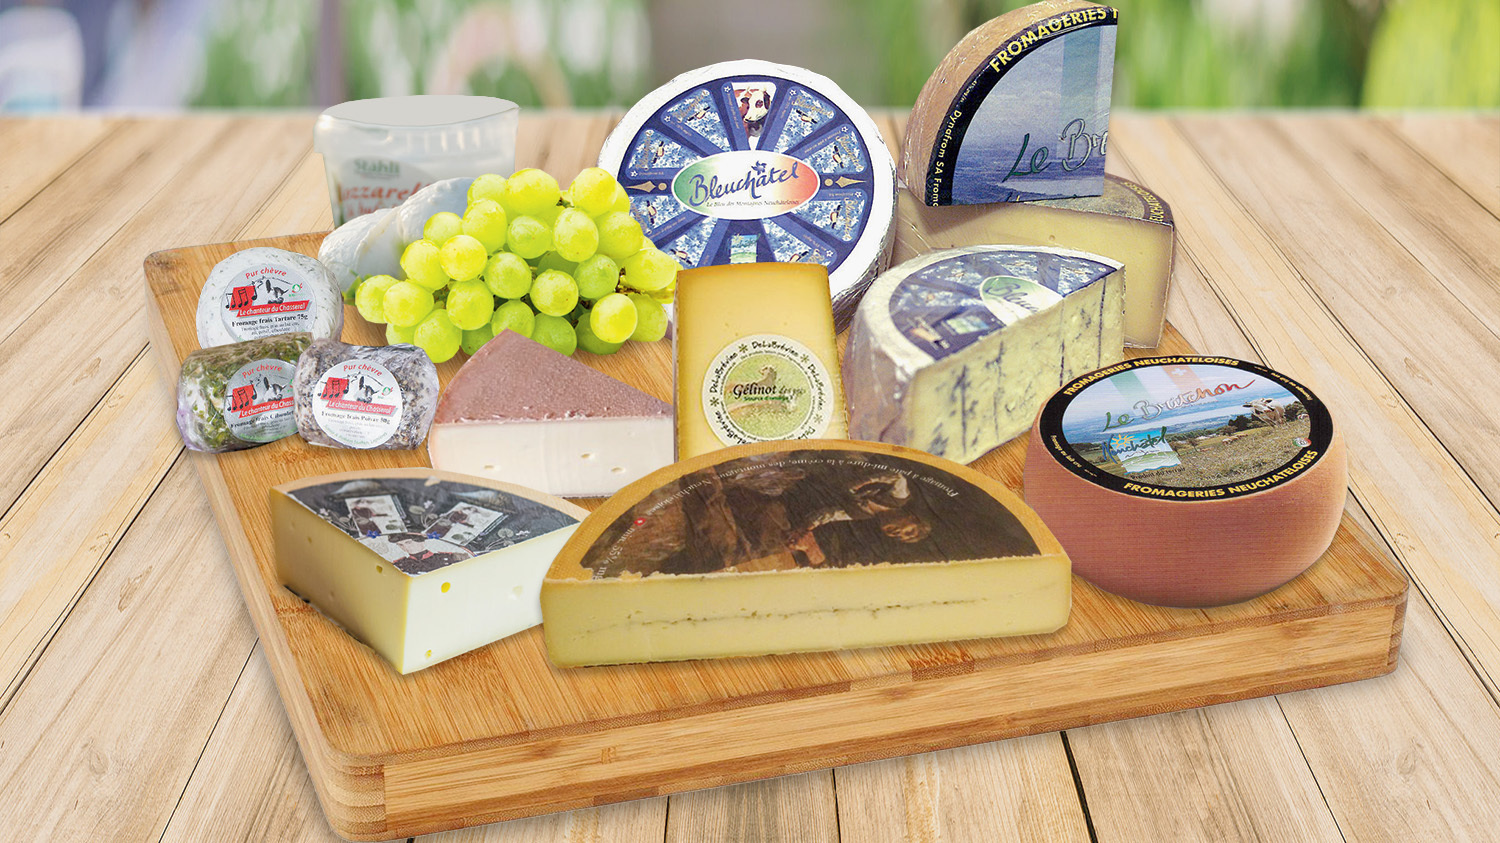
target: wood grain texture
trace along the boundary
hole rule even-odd
[[[1421,154],[1431,168],[1444,174],[1496,217],[1500,217],[1500,159],[1500,114],[1492,113],[1482,115],[1462,114],[1453,115],[1437,114],[1389,115],[1370,122],[1387,128]]]
[[[100,140],[118,128],[116,122],[94,115],[75,120],[63,121],[17,117],[0,118],[0,143],[8,160],[18,165],[0,168],[0,222],[5,219],[33,198],[38,191],[72,166]]]
[[[1235,607],[1203,611],[1157,609],[1114,598],[1080,584],[1071,623],[1057,635],[834,653],[558,671],[550,667],[535,629],[404,678],[275,583],[265,491],[270,484],[333,471],[421,463],[421,452],[365,452],[311,448],[294,438],[221,458],[191,454],[220,518],[229,548],[330,820],[340,833],[357,837],[390,836],[825,767],[843,763],[1376,675],[1390,670],[1405,584],[1359,532],[1342,530],[1327,563],[1269,596]],[[192,318],[198,289],[213,264],[247,242],[153,254],[146,264],[155,310],[153,343],[171,364],[196,347]],[[652,390],[663,387],[668,366],[666,344],[637,345],[609,358],[581,358],[612,375]],[[1022,443],[1014,442],[975,465],[1017,488]],[[1045,665],[1064,687],[1037,697],[1013,684]],[[374,342],[375,329],[350,315],[345,339]],[[312,234],[269,242],[313,253],[319,237]],[[869,718],[845,718],[839,713],[856,703],[870,707]],[[969,704],[932,707],[938,698],[963,692]],[[1166,651],[1184,656],[1181,670],[1159,661]],[[1270,661],[1253,650],[1274,640],[1279,650]],[[720,735],[732,727],[743,738],[726,747]],[[653,751],[665,740],[677,749],[670,757]],[[457,370],[456,361],[438,367],[445,381]],[[1168,351],[1186,348],[1174,333]],[[509,704],[493,706],[498,691]]]

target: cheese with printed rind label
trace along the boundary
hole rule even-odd
[[[669,466],[627,487],[587,518],[560,553],[542,587],[543,633],[552,663],[567,666],[785,653],[1053,632],[1066,624],[1072,600],[1069,560],[1040,520],[1015,495],[988,476],[923,453],[874,443],[811,440],[738,446]]]
[[[271,247],[254,247],[234,253],[214,266],[200,291],[197,312],[197,337],[203,349],[295,332],[310,332],[315,339],[338,339],[343,328],[344,304],[339,286],[327,268],[310,256]]]
[[[672,406],[512,331],[503,331],[467,360],[443,392],[428,439],[428,451],[433,467],[508,482],[563,496],[604,496],[673,461],[674,446]]]
[[[1005,13],[970,32],[950,51],[924,85],[910,114],[902,150],[901,179],[907,189],[926,205],[975,204],[1095,195],[1101,192],[1107,146],[1117,17],[1117,10],[1081,0],[1046,0]]]
[[[305,441],[318,446],[366,449],[414,449],[423,443],[435,413],[440,387],[436,368],[425,351],[413,345],[361,346],[330,340],[316,340],[299,356],[293,384],[297,430]]]
[[[603,144],[598,165],[617,176],[647,237],[686,267],[759,262],[804,262],[828,268],[835,319],[840,328],[846,325],[861,294],[887,262],[896,193],[895,162],[872,119],[830,79],[803,69],[753,59],[719,63],[681,74],[645,96],[628,111]]]
[[[1123,357],[1123,278],[1120,264],[1102,256],[1069,250],[1027,246],[979,246],[933,252],[903,263],[881,276],[864,299],[851,329],[843,365],[852,438],[904,445],[967,463],[1024,432],[1044,400],[1061,382]]]
[[[997,243],[1039,245],[1075,249],[1111,258],[1125,265],[1125,343],[1137,347],[1156,347],[1164,324],[1175,246],[1172,210],[1162,198],[1142,185],[1107,173],[1101,196],[972,206],[928,207],[907,193],[900,195],[894,261],[901,262],[932,250]]]
[[[699,268],[679,272],[676,291],[677,325],[674,340],[677,459],[683,459],[731,445],[782,439],[841,438],[848,435],[827,273],[821,266],[804,264],[753,264]]]
[[[1264,366],[1230,358],[1181,355],[1137,358],[1072,379],[1048,399],[1035,420],[1028,445],[1024,479],[1025,499],[1051,528],[1072,559],[1077,573],[1106,591],[1151,604],[1190,607],[1216,606],[1244,601],[1273,590],[1310,568],[1328,548],[1342,518],[1348,476],[1343,438],[1326,407],[1309,388]]]
[[[543,576],[586,512],[573,504],[534,490],[431,469],[415,468],[360,471],[306,478],[274,487],[269,494],[278,580],[406,675],[540,624],[539,590]]]

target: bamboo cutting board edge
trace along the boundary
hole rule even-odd
[[[339,704],[311,692],[308,671],[320,669],[291,646],[297,631],[322,623],[331,637],[344,635],[309,610],[279,610],[238,508],[224,466],[269,458],[286,470],[287,442],[222,457],[190,453],[211,503],[320,799],[335,830],[352,839],[384,839],[1094,723],[1372,677],[1394,670],[1404,614],[1407,581],[1376,544],[1346,517],[1332,551],[1303,578],[1249,604],[1218,610],[1160,610],[1123,601],[1075,580],[1075,620],[1100,605],[1114,606],[1137,623],[1159,616],[1177,619],[1144,632],[1125,632],[1046,646],[1051,636],[999,640],[988,656],[974,657],[963,648],[986,649],[985,642],[956,642],[930,658],[904,658],[907,669],[876,669],[842,680],[815,669],[811,680],[759,693],[713,697],[610,717],[580,717],[546,726],[382,752],[344,745],[335,737]],[[265,244],[315,255],[322,233],[157,252],[146,259],[148,317],[153,345],[173,393],[179,359],[197,346],[190,313],[207,268],[231,251]],[[1030,701],[1023,711],[977,712],[949,704],[956,693],[992,701],[1032,675],[1068,668],[1077,678],[1107,665],[1110,656],[1135,685],[1104,692],[1105,675],[1084,683],[1094,698],[1059,708]],[[1214,675],[1201,668],[1221,665],[1230,672],[1204,682],[1173,683],[1162,671],[1163,656],[1216,637],[1256,651],[1302,646],[1301,660],[1280,658],[1249,673],[1229,667],[1240,660],[1219,654],[1188,673],[1195,679]],[[749,723],[768,729],[762,751],[734,756],[722,732]],[[645,757],[671,737],[698,754],[665,768]],[[787,672],[814,662],[776,659],[705,663],[703,672],[733,671],[753,661]],[[370,454],[311,448],[290,437],[314,461],[369,458]],[[927,703],[913,719],[889,724],[881,709],[893,714],[913,698]],[[421,451],[375,453],[373,464],[423,462]],[[809,734],[792,740],[784,726],[793,717],[810,718]],[[867,659],[832,653],[833,668],[868,667]],[[665,389],[659,371],[636,386],[658,394]],[[846,703],[872,708],[866,718],[840,716]],[[1318,641],[1318,627],[1337,628],[1348,640]],[[1319,589],[1325,580],[1346,589],[1335,603]],[[350,308],[345,331],[368,330]],[[684,671],[664,666],[660,673],[678,680]],[[194,277],[179,277],[184,264],[196,266]],[[1019,472],[1009,478],[989,472],[1014,488]]]

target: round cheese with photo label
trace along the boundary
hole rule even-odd
[[[1167,356],[1132,359],[1079,377],[1056,392],[1040,410],[1029,441],[1025,473],[1025,497],[1062,543],[1080,576],[1113,593],[1152,604],[1193,607],[1223,605],[1250,599],[1282,585],[1310,567],[1327,549],[1342,517],[1347,477],[1343,442],[1325,405],[1305,386],[1265,366],[1225,357]]]

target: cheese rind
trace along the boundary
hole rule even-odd
[[[1070,606],[1070,563],[1035,514],[991,478],[919,452],[871,443],[815,440],[739,446],[668,467],[628,487],[589,517],[559,555],[543,586],[544,635],[552,662],[561,666],[767,654],[1051,632],[1066,624]]]
[[[569,503],[532,490],[428,469],[388,469],[307,478],[272,488],[270,501],[278,577],[282,583],[387,660],[401,674],[419,670],[536,625],[541,619],[538,597],[542,576],[586,512]]]
[[[968,463],[1025,431],[1042,403],[1061,382],[1123,357],[1123,279],[1118,262],[1078,251],[1026,246],[978,246],[933,252],[904,263],[881,276],[862,303],[852,327],[843,369],[849,392],[850,434],[853,438],[903,445]]]
[[[1188,607],[1216,606],[1245,601],[1279,587],[1314,564],[1331,543],[1342,517],[1347,481],[1345,445],[1325,406],[1307,387],[1267,368],[1226,357],[1169,356],[1132,359],[1074,379],[1050,398],[1037,416],[1028,445],[1024,479],[1026,500],[1049,525],[1072,558],[1077,573],[1107,591],[1147,603]]]
[[[1080,0],[1046,0],[1005,13],[970,32],[951,50],[925,84],[912,109],[903,146],[901,174],[903,184],[925,205],[972,204],[1093,195],[1101,192],[1108,133],[1117,10]]]
[[[1169,291],[1175,243],[1172,212],[1166,201],[1146,187],[1106,173],[1102,196],[975,206],[928,207],[908,194],[900,196],[894,259],[898,263],[933,250],[996,243],[1028,244],[1073,249],[1109,257],[1125,265],[1124,335],[1127,346],[1154,347],[1159,343]]]
[[[676,400],[677,459],[684,459],[735,444],[785,439],[842,438],[848,434],[827,272],[818,265],[763,263],[688,269],[678,274],[676,301],[678,321],[674,337]]]
[[[674,447],[672,411],[670,405],[512,331],[503,331],[468,359],[441,396],[427,443],[433,467],[508,482],[563,496],[604,496],[673,461]]]

